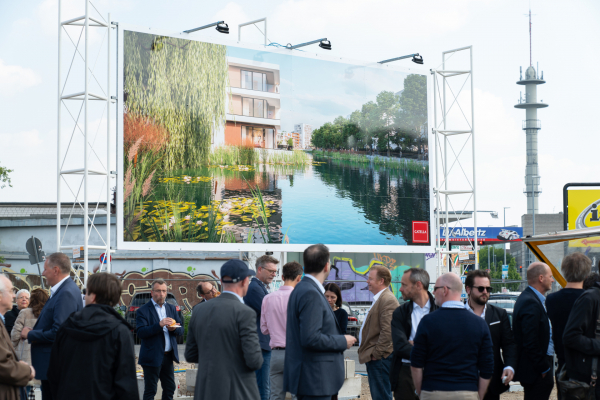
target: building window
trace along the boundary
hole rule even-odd
[[[267,91],[267,78],[266,73],[247,71],[242,69],[241,74],[241,88],[246,89],[260,91]]]
[[[267,113],[269,108],[267,100],[247,98],[242,98],[242,115],[260,118],[274,118]]]

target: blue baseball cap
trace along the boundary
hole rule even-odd
[[[239,282],[243,280],[247,277],[256,275],[255,271],[251,270],[244,262],[238,259],[232,259],[223,264],[220,271],[221,275],[221,279],[223,283],[235,283]],[[230,279],[223,279],[223,277],[227,277]]]

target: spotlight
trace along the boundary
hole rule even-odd
[[[320,40],[319,47],[320,47],[327,50],[331,50],[332,49],[331,44],[332,43],[328,40],[322,40],[321,42]]]
[[[227,24],[223,22],[221,23],[220,23],[216,26],[216,30],[221,33],[228,34],[229,34],[229,31],[228,24]]]
[[[412,61],[415,63],[419,64],[423,64],[423,60],[422,56],[419,55],[419,53],[414,53],[416,54],[412,54],[395,58],[384,60],[377,63],[383,64],[386,63],[400,60],[405,59],[412,57]]]
[[[417,55],[413,56],[412,61],[413,62],[419,64],[423,64],[423,57],[421,56],[415,56]]]

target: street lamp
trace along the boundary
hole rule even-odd
[[[191,33],[214,26],[216,26],[216,30],[221,33],[228,34],[229,34],[229,30],[228,25],[223,21],[217,21],[219,22],[212,23],[207,25],[192,29],[184,31],[184,33]]]
[[[504,265],[506,265],[506,243],[503,244],[504,248]],[[506,210],[507,209],[511,207],[504,207],[504,227],[506,227],[506,222],[505,218]]]
[[[309,45],[314,44],[319,42],[319,47],[320,47],[327,50],[331,50],[331,42],[326,38],[321,38],[323,39],[319,39],[312,41],[296,45],[292,45],[288,43],[286,46],[287,49],[291,50]]]
[[[400,60],[412,57],[412,62],[416,63],[417,64],[423,64],[423,60],[422,56],[419,55],[419,53],[414,53],[416,54],[412,54],[395,58],[390,59],[377,62],[381,64]]]

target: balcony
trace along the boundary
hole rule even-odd
[[[279,84],[273,84],[261,83],[261,84],[243,87],[239,84],[233,84],[232,83],[231,88],[241,89],[258,92],[270,93],[274,93],[279,94]]]
[[[529,119],[527,120],[523,120],[522,123],[522,128],[523,130],[528,129],[541,129],[541,121],[537,119]]]

